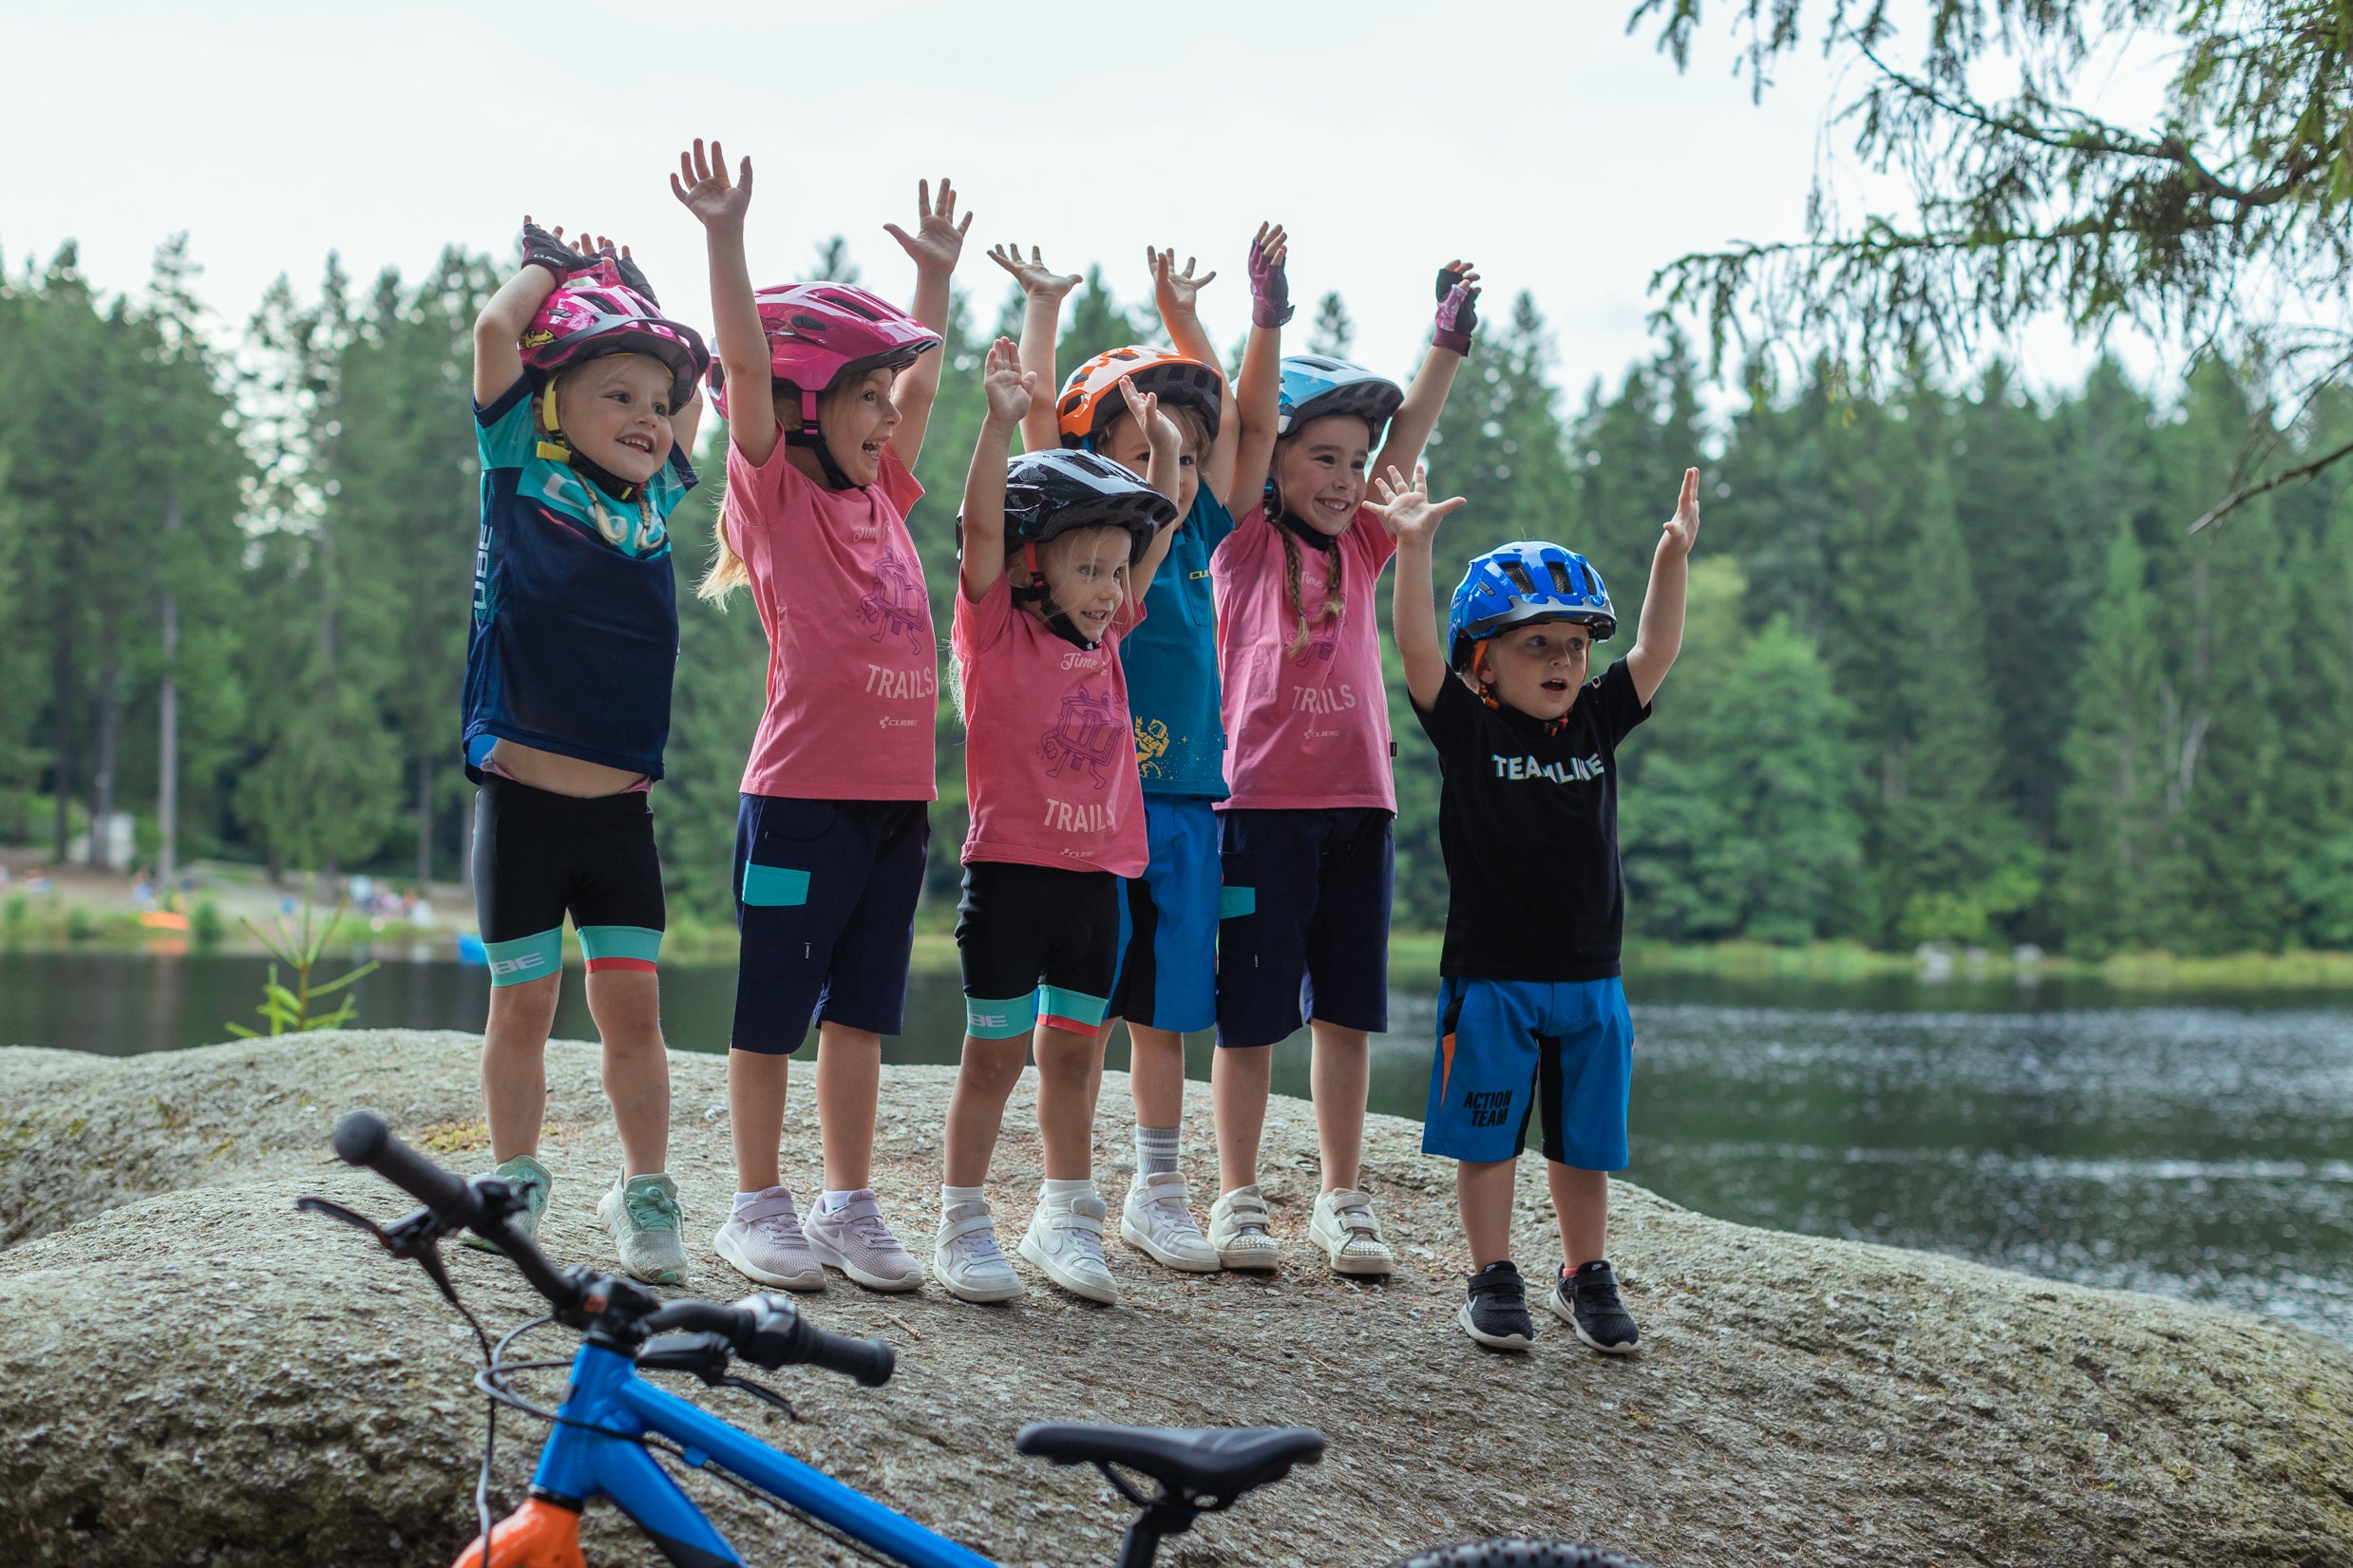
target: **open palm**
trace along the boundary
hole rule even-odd
[[[715,139],[711,142],[707,158],[703,140],[695,139],[691,153],[681,152],[679,172],[670,179],[674,194],[706,227],[741,223],[749,206],[752,184],[752,167],[748,157],[742,160],[737,179],[731,183],[722,147]]]
[[[958,198],[951,180],[943,176],[939,183],[938,199],[935,204],[928,180],[919,181],[919,227],[913,235],[894,223],[885,223],[885,228],[921,270],[952,272],[960,257],[963,242],[974,218],[968,211],[960,224],[956,221]]]

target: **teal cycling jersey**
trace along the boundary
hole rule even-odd
[[[1210,557],[1234,528],[1234,520],[1225,507],[1205,488],[1198,492],[1145,596],[1146,618],[1122,639],[1121,653],[1127,678],[1140,780],[1146,796],[1224,799],[1227,795]]]

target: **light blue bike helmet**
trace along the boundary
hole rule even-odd
[[[1372,444],[1377,448],[1386,425],[1404,402],[1405,393],[1396,384],[1352,363],[1316,354],[1287,355],[1281,362],[1277,435],[1287,434],[1307,421],[1326,415],[1352,415],[1365,420],[1372,431]]]
[[[1588,624],[1597,642],[1613,636],[1617,624],[1614,609],[1601,577],[1584,557],[1554,543],[1524,540],[1504,544],[1473,559],[1451,598],[1447,643],[1451,667],[1458,671],[1470,668],[1476,645],[1512,628],[1538,620],[1566,620]]]

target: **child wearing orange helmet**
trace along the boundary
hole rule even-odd
[[[1197,293],[1217,275],[1175,269],[1173,252],[1147,250],[1159,311],[1175,351],[1134,346],[1113,349],[1074,368],[1057,399],[1034,401],[1022,429],[1033,452],[1057,444],[1099,453],[1142,473],[1149,457],[1148,435],[1128,407],[1125,386],[1151,394],[1182,434],[1178,523],[1167,560],[1149,581],[1146,617],[1122,647],[1150,859],[1145,873],[1120,883],[1121,958],[1103,1030],[1124,1017],[1129,1033],[1136,1164],[1119,1226],[1124,1240],[1167,1267],[1212,1273],[1223,1265],[1192,1216],[1180,1164],[1186,1032],[1208,1030],[1215,1023],[1215,954],[1221,894],[1217,803],[1227,794],[1210,559],[1262,487],[1274,436],[1265,421],[1250,441],[1196,310]],[[1027,296],[1020,357],[1040,387],[1053,386],[1059,301],[1077,280],[1000,246],[990,256],[1016,277]],[[1271,403],[1278,349],[1274,331],[1254,326],[1242,371],[1244,393]],[[1286,241],[1281,227],[1262,226],[1252,247],[1262,265],[1280,267]]]
[[[823,1289],[829,1267],[870,1290],[916,1290],[922,1273],[886,1222],[869,1183],[882,1035],[901,1032],[912,933],[929,841],[927,803],[936,798],[934,748],[939,655],[922,571],[903,519],[922,491],[912,477],[939,380],[941,336],[962,237],[952,185],[922,186],[919,232],[887,226],[918,267],[913,313],[839,283],[789,285],[754,293],[742,239],[753,172],[747,158],[732,180],[719,144],[696,142],[673,180],[674,194],[705,225],[729,444],[726,500],[703,597],[749,585],[771,648],[766,710],[743,779],[732,883],[742,943],[728,1080],[737,1193],[712,1250],[749,1278],[791,1290]],[[813,1019],[825,1189],[804,1219],[782,1178],[779,1156],[790,1053],[802,1047]]]
[[[1275,1268],[1279,1250],[1256,1172],[1275,1045],[1308,1021],[1322,1182],[1307,1229],[1338,1274],[1386,1276],[1395,1266],[1358,1177],[1369,1073],[1369,1033],[1386,1028],[1386,966],[1395,803],[1387,703],[1375,613],[1375,587],[1397,546],[1379,515],[1365,505],[1369,458],[1411,473],[1441,411],[1475,324],[1476,272],[1453,261],[1440,271],[1433,343],[1407,391],[1361,368],[1314,354],[1284,359],[1274,395],[1243,400],[1244,425],[1276,433],[1264,501],[1243,518],[1213,558],[1231,793],[1221,808],[1224,911],[1218,955],[1218,1046],[1211,1069],[1223,1193],[1211,1209],[1209,1238],[1228,1267]],[[1281,266],[1254,269],[1253,290],[1277,325],[1289,310]]]

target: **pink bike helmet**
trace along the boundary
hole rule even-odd
[[[663,361],[673,372],[672,409],[683,407],[712,361],[701,336],[692,328],[663,317],[652,303],[622,282],[616,263],[609,258],[561,283],[541,306],[519,343],[527,368],[549,375],[588,359],[617,353],[640,353]]]
[[[796,444],[812,445],[829,460],[818,432],[817,400],[843,374],[862,374],[876,368],[901,368],[942,343],[942,338],[899,308],[860,288],[836,282],[817,281],[786,284],[758,291],[754,301],[769,346],[772,376],[800,395],[798,430],[788,415],[783,415],[787,436]],[[727,410],[721,374],[715,363],[710,375],[714,406],[724,418]]]

